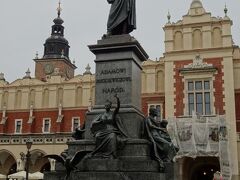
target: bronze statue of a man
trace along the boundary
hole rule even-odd
[[[110,35],[115,35],[128,34],[134,30],[135,28],[136,30],[136,9],[135,0],[107,0],[110,5],[111,3],[111,7],[107,24],[107,34]]]

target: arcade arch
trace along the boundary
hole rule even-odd
[[[8,175],[12,173],[16,172],[17,166],[16,159],[14,155],[10,152],[8,150],[2,149],[4,150],[0,150],[0,174]]]
[[[43,151],[39,149],[35,149],[30,152],[31,154],[30,169],[30,173],[38,172],[49,171],[50,169],[50,164],[48,159],[43,157],[48,153],[46,153]]]
[[[220,171],[220,167],[219,160],[217,157],[198,157],[194,159],[193,158],[185,157],[182,161],[182,170],[183,176],[182,174],[182,179],[187,180],[211,180],[213,179],[213,175],[216,171]]]

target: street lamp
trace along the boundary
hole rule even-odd
[[[29,163],[31,155],[30,152],[31,147],[33,143],[31,139],[30,138],[26,140],[27,151],[26,158],[26,180],[28,180],[29,170]]]

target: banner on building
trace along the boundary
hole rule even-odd
[[[228,131],[225,118],[224,116],[210,117],[193,116],[192,118],[185,118],[169,119],[168,130],[174,144],[179,146],[180,149],[176,157],[177,158],[186,157],[190,157],[194,158],[204,156],[212,156],[219,157],[221,170],[222,175],[224,180],[230,180],[232,175],[231,170],[231,165],[229,152]]]

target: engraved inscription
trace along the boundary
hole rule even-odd
[[[126,68],[115,68],[117,69],[103,70],[101,71],[100,75],[105,75],[120,74],[125,74],[126,72]]]
[[[127,68],[110,68],[108,69],[102,69],[98,75],[96,80],[96,84],[99,84],[99,87],[101,87],[101,92],[104,94],[116,94],[125,93],[126,91],[125,87],[121,86],[123,85],[122,83],[132,82],[132,78],[127,76]],[[105,84],[109,84],[107,85],[105,87]]]
[[[118,82],[116,83],[121,82],[128,82],[132,81],[131,77],[124,77],[120,78],[112,78],[100,79],[96,80],[96,83],[113,83]]]
[[[118,87],[114,88],[106,88],[102,89],[102,93],[105,94],[119,93],[124,93],[125,92],[124,88]]]

